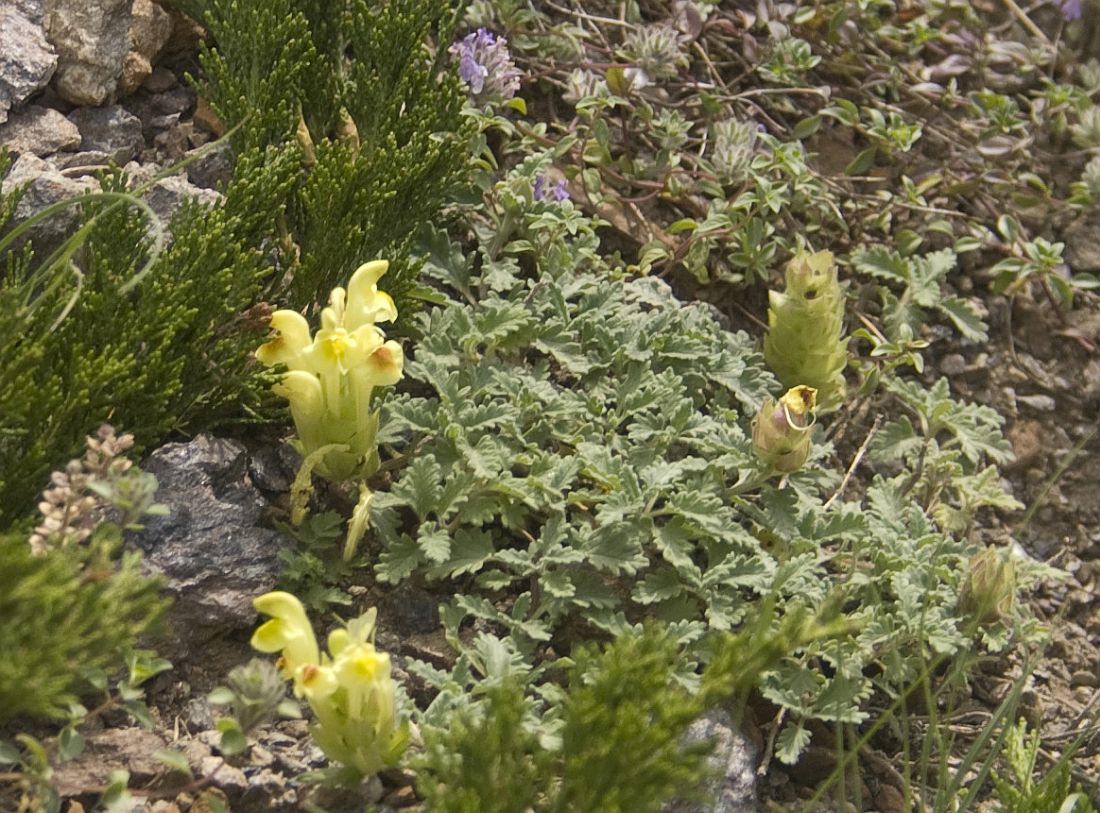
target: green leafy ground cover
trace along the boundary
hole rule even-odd
[[[1001,810],[1090,809],[1076,790],[1089,749],[1076,727],[1051,734],[1054,770],[1015,723],[1027,674],[987,703],[988,715],[965,737],[948,720],[981,681],[981,664],[1021,665],[1041,651],[1050,633],[1021,595],[1055,572],[1037,559],[1012,554],[1007,524],[1023,504],[1002,479],[1013,459],[1002,410],[965,398],[941,368],[942,349],[998,352],[1019,364],[1010,316],[1022,304],[1078,341],[1084,367],[1096,347],[1072,320],[1094,309],[1095,278],[1066,261],[1068,224],[1096,221],[1100,65],[1088,59],[1100,13],[1090,0],[1033,6],[946,0],[601,6],[477,1],[464,10],[425,0],[342,4],[330,14],[287,0],[184,3],[210,30],[197,84],[230,127],[238,168],[219,207],[185,209],[170,225],[174,240],[160,251],[137,209],[108,196],[83,203],[86,227],[59,259],[8,253],[0,286],[0,514],[12,596],[39,577],[65,584],[94,567],[103,579],[68,595],[113,621],[100,640],[37,639],[42,654],[0,674],[0,699],[32,679],[42,690],[15,713],[36,716],[70,701],[75,682],[38,678],[64,661],[95,672],[127,651],[155,608],[127,558],[107,565],[67,552],[32,559],[23,548],[36,494],[107,415],[148,449],[177,429],[277,417],[251,353],[262,334],[261,300],[311,315],[362,261],[387,256],[406,358],[405,378],[384,400],[367,540],[355,562],[325,564],[343,518],[318,503],[288,564],[287,585],[320,610],[364,584],[373,603],[403,583],[433,596],[451,652],[445,665],[405,659],[429,702],[403,704],[423,735],[409,756],[428,810],[635,810],[692,792],[702,757],[674,747],[688,721],[710,704],[735,709],[760,734],[764,768],[793,776],[822,752],[833,755],[824,779],[805,788],[871,810],[870,786],[887,783],[922,809],[959,809],[991,797]],[[846,328],[846,393],[822,410],[807,463],[787,476],[768,469],[753,448],[752,420],[766,399],[780,396],[781,358],[797,341],[763,342],[766,298],[797,251],[829,249],[836,256]],[[481,25],[507,37],[520,82],[498,70],[476,89],[451,42]],[[45,787],[48,758],[26,739],[0,756]],[[810,305],[783,317],[790,332],[832,310]],[[629,773],[646,753],[665,755],[639,777]],[[45,591],[12,610],[37,616]],[[643,749],[629,734],[644,725],[652,736]],[[3,220],[19,192],[5,190]]]

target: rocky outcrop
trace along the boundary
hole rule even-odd
[[[6,146],[11,154],[20,155],[29,153],[41,157],[64,151],[76,150],[81,144],[81,136],[78,128],[57,110],[31,105],[19,113],[12,113],[7,122],[0,126],[0,144]]]
[[[48,84],[57,66],[57,54],[47,40],[41,24],[42,10],[39,0],[25,0],[25,2],[13,5],[6,3],[0,6],[0,73],[0,124],[6,121],[11,108],[21,104]]]
[[[52,84],[61,98],[75,105],[101,105],[115,98],[123,66],[130,48],[131,0],[99,0],[92,4],[84,0],[46,0],[44,18],[46,37],[58,52],[58,64]]]
[[[288,541],[277,532],[263,526],[264,501],[248,476],[248,456],[244,446],[236,441],[201,435],[189,442],[168,444],[156,450],[142,466],[158,478],[157,500],[169,506],[168,516],[148,518],[145,528],[134,536],[134,541],[143,551],[148,569],[165,577],[168,593],[174,600],[167,645],[157,645],[174,663],[193,658],[228,633],[253,627],[256,616],[251,599],[274,588],[280,565],[278,551]]]

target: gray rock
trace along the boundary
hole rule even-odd
[[[707,760],[707,768],[716,775],[704,784],[703,791],[708,802],[675,803],[665,809],[665,813],[747,813],[756,810],[756,794],[755,751],[749,740],[734,727],[729,714],[719,708],[707,712],[690,726],[685,738],[686,744],[695,744],[709,740],[714,743],[714,750]]]
[[[169,507],[168,516],[151,518],[133,540],[145,553],[146,567],[167,577],[167,591],[175,600],[167,621],[172,638],[165,654],[174,662],[208,657],[204,649],[215,639],[227,633],[252,627],[257,617],[251,601],[257,596],[273,589],[279,570],[278,550],[288,541],[275,531],[262,527],[264,501],[246,478],[248,462],[244,446],[235,441],[200,435],[190,442],[169,444],[153,452],[143,467],[159,479],[158,499]]]
[[[943,374],[947,376],[955,376],[962,375],[966,370],[967,366],[965,358],[961,354],[955,353],[944,356],[940,363],[940,369]]]
[[[98,189],[98,183],[92,178],[68,178],[46,161],[28,152],[20,156],[11,168],[3,183],[5,191],[23,186],[24,190],[9,226],[17,226],[44,209],[63,200],[75,198],[85,192]],[[61,210],[32,227],[29,236],[35,244],[38,256],[46,257],[78,227],[81,209],[75,204]]]
[[[230,764],[222,756],[210,756],[201,760],[199,767],[199,776],[216,776],[215,780],[218,787],[234,798],[238,797],[248,789],[248,780],[242,770]]]
[[[161,772],[163,765],[154,756],[155,752],[166,747],[167,743],[156,733],[138,727],[125,728],[110,728],[99,731],[86,732],[86,748],[76,760],[60,762],[51,777],[51,781],[63,797],[71,797],[86,793],[92,788],[102,788],[109,780],[110,773],[124,767],[135,782],[147,783]]]
[[[85,0],[45,0],[45,21],[46,37],[58,51],[58,63],[52,84],[62,98],[75,105],[101,105],[115,96],[125,59],[130,47],[131,0],[99,0],[92,4]]]
[[[147,201],[155,213],[167,224],[181,207],[190,200],[195,200],[204,205],[215,205],[222,200],[222,195],[212,190],[204,189],[195,186],[181,176],[171,176],[158,182],[146,196]]]
[[[263,769],[248,777],[249,786],[233,810],[241,813],[283,813],[283,811],[298,811],[302,809],[298,801],[298,794],[296,790],[288,787],[288,779],[281,774],[268,769]],[[253,746],[254,752],[257,746]]]
[[[201,151],[201,156],[193,163],[187,166],[187,174],[190,181],[196,185],[203,188],[215,189],[229,182],[232,177],[235,163],[232,150],[228,142],[222,142],[214,146],[201,148],[190,153],[190,157]]]
[[[1065,234],[1066,246],[1065,256],[1068,264],[1073,272],[1084,272],[1095,273],[1100,272],[1100,215],[1091,214],[1068,229]]]
[[[174,113],[170,114],[153,116],[148,120],[148,124],[151,129],[155,131],[165,131],[178,126],[181,119],[181,113]],[[158,132],[158,138],[166,134],[163,132]]]
[[[1053,412],[1056,408],[1057,404],[1054,398],[1045,394],[1036,394],[1032,395],[1016,396],[1017,403],[1022,404],[1038,412]]]
[[[49,162],[59,170],[63,170],[65,175],[69,177],[76,177],[82,175],[92,175],[108,167],[113,157],[105,152],[91,150],[73,153],[63,153],[52,156]]]
[[[391,591],[386,593],[380,604],[379,612],[384,621],[385,631],[404,637],[410,635],[431,633],[441,628],[439,614],[440,598],[416,587],[403,583]]]
[[[11,114],[6,123],[0,126],[0,145],[6,145],[12,154],[22,154],[29,153],[39,156],[48,156],[60,151],[77,149],[81,142],[79,129],[57,110],[31,105],[21,112]]]
[[[193,90],[184,86],[177,86],[152,97],[151,106],[154,115],[169,116],[176,114],[183,115],[192,111],[196,102],[196,96]]]
[[[288,494],[302,461],[301,455],[288,443],[284,442],[276,445],[263,446],[253,454],[250,462],[249,473],[253,483],[260,489],[273,495]]]
[[[136,156],[145,145],[141,120],[118,105],[99,108],[83,108],[75,110],[69,115],[69,120],[80,130],[80,150],[107,152],[118,164],[124,164]]]
[[[152,70],[150,74],[142,83],[141,87],[145,90],[151,93],[163,93],[176,87],[179,83],[177,78],[173,72],[162,66],[158,66]]]
[[[169,164],[175,164],[182,160],[191,147],[190,138],[194,131],[193,122],[186,121],[159,132],[154,136],[153,143],[158,159]]]
[[[44,5],[43,0],[14,0],[14,9],[34,23],[41,26],[44,21]],[[12,6],[10,2],[6,5]]]
[[[186,711],[185,720],[189,730],[212,729],[215,723],[213,710],[205,697],[197,696],[188,701]]]
[[[41,8],[38,8],[37,19],[6,3],[0,10],[0,43],[4,44],[0,51],[0,125],[7,120],[9,109],[20,104],[48,84],[57,66],[57,54],[46,39],[41,23]]]

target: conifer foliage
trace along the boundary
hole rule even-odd
[[[443,62],[458,21],[458,7],[445,0],[391,0],[383,3],[349,0],[321,4],[298,0],[189,0],[180,4],[204,23],[211,38],[201,57],[205,78],[199,86],[228,126],[242,125],[235,142],[242,148],[294,144],[302,149],[303,174],[281,225],[290,254],[289,295],[295,308],[316,303],[367,259],[386,256],[394,261],[387,281],[402,313],[417,276],[406,258],[418,226],[436,214],[466,164],[466,135],[461,114],[464,93],[456,76],[444,70]]]

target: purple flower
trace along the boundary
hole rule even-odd
[[[570,199],[570,197],[565,180],[563,179],[554,184],[549,191],[549,197],[558,202],[563,202]],[[546,177],[543,173],[536,177],[533,188],[533,194],[534,200],[539,201],[545,200],[548,196],[546,188]]]
[[[1058,2],[1062,16],[1068,23],[1081,18],[1083,14],[1082,0],[1058,0]]]
[[[464,50],[459,57],[459,67],[458,72],[460,77],[470,88],[474,94],[481,93],[484,87],[484,82],[488,74],[487,68],[477,62],[472,50]]]
[[[520,86],[520,73],[513,62],[505,37],[499,37],[483,27],[450,46],[449,53],[458,59],[458,75],[468,86],[475,100],[483,104],[493,101],[504,101],[514,97]]]

